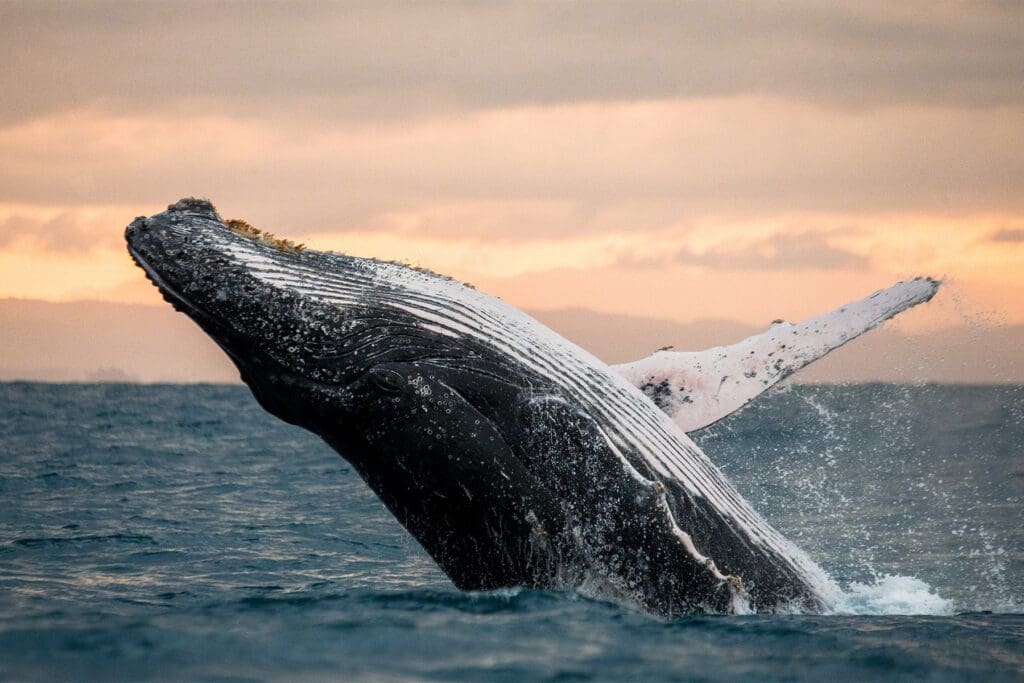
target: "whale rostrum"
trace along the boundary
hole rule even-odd
[[[799,326],[778,325],[737,345],[694,354],[660,352],[640,362],[612,368],[509,304],[449,278],[402,264],[311,250],[264,234],[239,221],[224,222],[209,201],[183,198],[160,214],[135,219],[125,231],[129,253],[172,305],[192,318],[230,357],[261,406],[281,419],[314,432],[341,454],[461,590],[512,587],[567,588],[626,603],[664,617],[696,612],[823,611],[836,601],[839,589],[805,553],[787,540],[749,505],[686,433],[739,408],[786,375],[904,309],[932,296],[936,281],[913,280]]]

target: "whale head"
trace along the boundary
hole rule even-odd
[[[289,242],[268,236],[239,221],[223,221],[209,201],[189,198],[171,205],[164,213],[136,218],[124,232],[130,254],[173,307],[191,317],[231,358],[263,407],[286,421],[307,427],[323,425],[319,411],[329,405],[332,411],[352,405],[358,395],[366,399],[366,383],[371,382],[382,396],[393,396],[406,386],[402,365],[428,358],[441,359],[469,351],[451,343],[458,334],[409,313],[403,305],[408,278],[417,277],[447,283],[443,278],[395,264],[337,254],[307,251]]]

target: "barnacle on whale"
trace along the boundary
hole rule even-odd
[[[299,253],[305,249],[305,245],[300,243],[296,243],[290,240],[278,237],[266,231],[262,231],[256,228],[246,221],[241,219],[229,219],[223,222],[230,229],[239,234],[267,244],[283,252]]]
[[[224,225],[236,233],[257,241],[267,244],[282,252],[289,253],[299,253],[306,249],[306,245],[284,238],[280,238],[267,231],[261,230],[243,219],[228,219],[224,221]],[[449,281],[460,282],[454,278],[420,265],[405,261],[393,259],[383,259],[371,258],[370,260],[401,266],[422,274],[439,277]],[[475,289],[475,286],[467,282],[461,282],[466,288]],[[330,253],[344,256],[345,254],[339,252],[327,251]]]

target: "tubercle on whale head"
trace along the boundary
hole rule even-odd
[[[285,253],[301,253],[307,249],[306,244],[279,237],[270,232],[256,227],[244,219],[233,218],[229,219],[222,219],[210,200],[203,198],[187,197],[167,206],[167,212],[174,212],[204,216],[220,222],[227,228],[236,233]],[[477,289],[472,283],[460,281],[452,277],[418,264],[396,259],[380,259],[372,257],[362,257],[363,260],[402,267],[423,274],[437,277],[447,281],[454,282],[470,289]],[[146,216],[139,216],[128,226],[128,230],[132,229],[141,221],[143,230],[148,220]],[[334,250],[321,250],[320,253],[343,257],[348,254]]]
[[[305,245],[283,238],[279,238],[269,232],[258,229],[243,219],[223,219],[216,210],[211,201],[205,198],[187,197],[167,206],[166,213],[192,214],[221,222],[224,226],[238,234],[271,246],[283,252],[292,252],[297,253],[305,250]],[[133,228],[144,229],[148,222],[147,216],[140,216],[127,227],[126,236]]]

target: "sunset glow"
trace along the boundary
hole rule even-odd
[[[139,5],[122,6],[118,23],[94,21],[115,6],[5,5],[5,47],[18,55],[4,77],[10,99],[0,122],[0,297],[156,303],[158,297],[133,268],[122,246],[121,229],[136,215],[153,213],[182,196],[208,196],[222,212],[317,248],[417,263],[468,281],[528,309],[578,308],[689,321],[712,317],[752,324],[810,314],[909,276],[930,275],[948,280],[935,306],[908,314],[900,324],[919,327],[961,324],[965,315],[1007,324],[1024,323],[1024,95],[1019,77],[1021,51],[999,10],[968,6],[947,26],[932,14],[842,7],[818,18],[827,23],[861,22],[865,34],[831,45],[818,25],[801,34],[799,12],[786,50],[770,50],[756,27],[740,25],[728,51],[702,35],[703,8],[676,9],[680,35],[693,38],[682,55],[656,27],[664,5],[609,35],[594,16],[569,30],[587,38],[566,45],[542,15],[516,14],[503,38],[451,33],[454,14],[501,20],[500,9],[450,9],[429,18],[413,7],[325,11],[296,7],[273,35],[255,41],[263,14],[277,16],[279,8],[246,6],[247,19],[227,39],[212,39],[234,16],[230,5],[196,9],[204,19],[188,25]],[[948,40],[977,46],[973,73],[946,58]],[[518,39],[545,54],[550,71],[511,58]],[[166,59],[168,34],[184,40],[180,60]],[[73,55],[56,36],[73,29],[78,42]],[[906,31],[905,42],[879,37],[889,29]],[[462,50],[457,63],[438,50]],[[423,69],[411,81],[402,69]],[[596,71],[569,72],[591,62]],[[59,77],[38,78],[44,67]]]

